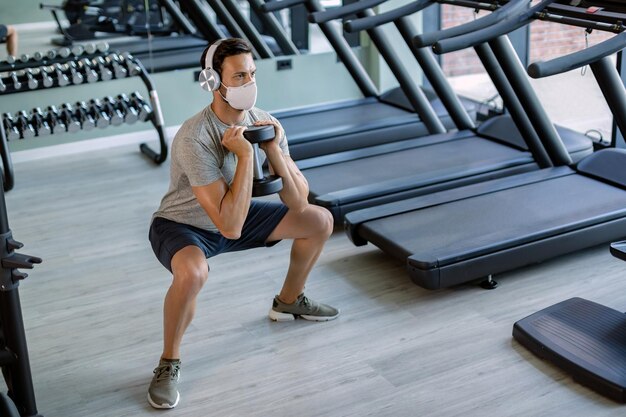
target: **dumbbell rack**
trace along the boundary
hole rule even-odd
[[[164,121],[157,92],[149,75],[142,63],[131,55],[127,53],[113,53],[106,51],[93,50],[80,54],[74,54],[67,52],[62,54],[50,53],[43,55],[38,53],[36,58],[27,58],[20,60],[0,61],[0,95],[13,94],[74,85],[80,85],[101,82],[135,76],[140,77],[149,92],[149,98],[151,106],[139,99],[149,112],[141,120],[151,122],[158,133],[159,137],[160,151],[156,152],[145,143],[140,144],[140,151],[157,164],[163,163],[167,158],[168,149],[164,131]],[[0,125],[0,156],[2,161],[4,174],[3,187],[6,192],[14,187],[14,172],[11,157],[8,146],[9,139],[3,121]],[[51,133],[56,133],[53,128]]]
[[[21,248],[23,244],[14,240],[8,222],[4,191],[0,189],[0,365],[7,386],[9,390],[9,396],[22,417],[41,417],[37,411],[25,333],[18,287],[20,281],[28,276],[24,273],[16,268],[24,268],[31,269],[34,265],[43,262],[40,258],[17,253],[14,250]],[[0,415],[4,416],[8,411],[3,408],[0,411]]]

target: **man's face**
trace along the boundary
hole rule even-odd
[[[222,64],[221,82],[226,86],[231,87],[241,86],[255,79],[256,67],[252,55],[248,53],[243,53],[225,58]]]

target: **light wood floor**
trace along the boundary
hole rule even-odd
[[[565,374],[534,357],[510,338],[513,322],[537,310],[571,296],[582,296],[626,311],[626,265],[610,256],[607,247],[600,247],[497,277],[501,287],[489,292],[471,284],[434,292],[418,288],[406,277],[403,267],[372,246],[355,248],[340,229],[332,236],[306,288],[309,295],[342,308],[342,317],[331,323],[271,323],[266,316],[272,297],[280,286],[288,262],[289,242],[284,242],[275,247],[223,255],[212,260],[210,278],[199,298],[197,315],[184,341],[180,406],[173,411],[153,411],[146,402],[146,390],[161,349],[161,305],[171,277],[152,255],[147,238],[149,220],[167,186],[169,164],[156,168],[131,147],[16,164],[16,188],[6,196],[13,236],[26,245],[21,251],[45,259],[20,286],[38,407],[45,417],[143,416],[147,415],[240,417],[437,416],[623,416],[625,408],[576,384]]]

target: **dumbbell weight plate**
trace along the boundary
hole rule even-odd
[[[244,131],[243,135],[249,142],[254,143],[260,143],[272,140],[275,136],[274,125],[264,125],[262,126],[250,126]]]
[[[273,194],[281,191],[283,186],[281,177],[272,175],[259,179],[254,179],[253,184],[252,196],[257,197]]]

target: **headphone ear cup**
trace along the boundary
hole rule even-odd
[[[200,84],[203,89],[209,92],[214,91],[218,89],[221,81],[218,73],[210,68],[206,68],[200,72],[198,80]]]

